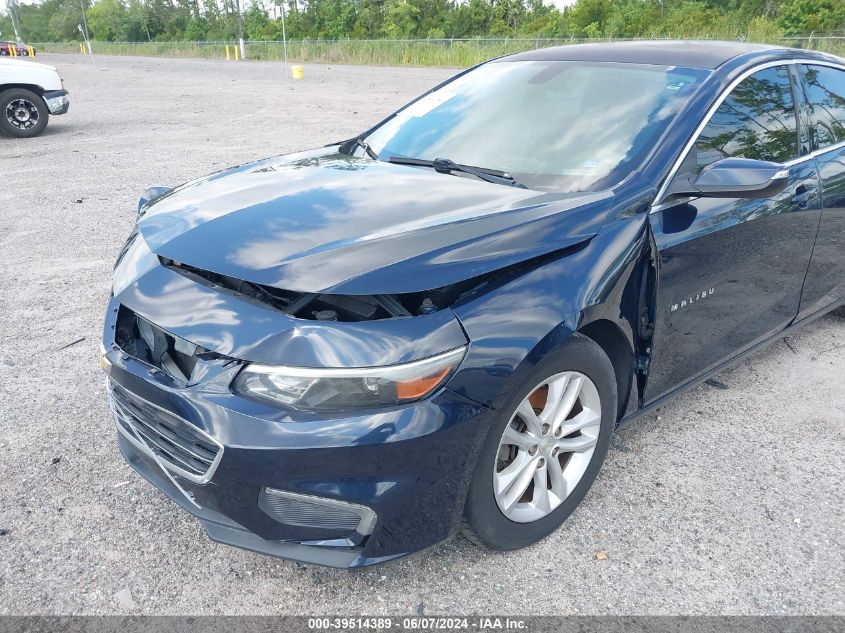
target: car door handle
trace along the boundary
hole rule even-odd
[[[795,190],[792,198],[794,203],[797,207],[802,209],[807,207],[815,191],[812,187],[808,187],[805,185],[799,185]]]

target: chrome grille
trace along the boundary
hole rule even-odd
[[[110,390],[110,404],[118,430],[134,445],[142,451],[155,458],[170,471],[196,483],[205,483],[211,479],[223,452],[223,447],[211,437],[183,419],[153,404],[134,395],[112,383]]]

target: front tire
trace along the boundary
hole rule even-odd
[[[29,90],[16,88],[0,92],[0,129],[7,135],[19,138],[27,138],[36,136],[42,133],[48,124],[49,112],[46,104],[40,96]]]
[[[616,421],[617,401],[616,379],[611,362],[600,347],[583,335],[573,334],[566,343],[540,361],[506,405],[502,407],[500,419],[491,428],[481,450],[468,493],[465,509],[464,532],[472,541],[495,550],[513,550],[536,543],[557,529],[576,509],[596,478],[606,456]]]

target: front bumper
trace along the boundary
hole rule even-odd
[[[69,103],[68,92],[65,90],[60,90],[58,91],[53,91],[45,92],[43,96],[45,102],[49,110],[52,115],[61,115],[67,113],[69,109]]]
[[[118,434],[120,450],[133,468],[183,508],[198,517],[211,539],[274,556],[336,567],[359,567],[383,562],[426,548],[452,535],[460,522],[467,487],[492,411],[445,388],[416,405],[337,416],[298,413],[296,422],[287,413],[254,403],[230,393],[228,385],[238,366],[224,367],[199,385],[177,387],[161,372],[122,352],[105,334],[105,367],[111,385],[188,423],[220,445],[221,455],[207,481],[173,472],[164,473],[160,463],[123,432]],[[284,514],[271,513],[262,502],[268,489],[342,502],[373,511],[375,524],[363,532],[337,528],[337,524],[320,526],[287,519]]]
[[[386,562],[403,554],[387,555],[379,558],[366,556],[362,547],[325,547],[309,545],[291,541],[269,540],[262,538],[221,513],[210,508],[191,504],[186,498],[162,472],[158,465],[139,451],[123,436],[118,435],[118,444],[122,454],[133,469],[183,509],[198,518],[209,537],[214,541],[272,556],[326,566],[342,568],[353,568]]]

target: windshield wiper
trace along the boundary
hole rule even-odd
[[[504,184],[520,188],[527,188],[524,184],[518,182],[508,173],[504,171],[459,164],[449,159],[437,158],[430,160],[403,157],[399,156],[392,156],[387,161],[391,163],[415,166],[431,167],[439,173],[447,173],[456,172],[467,173],[487,182],[499,184]]]
[[[353,148],[358,147],[362,148],[373,160],[378,160],[378,154],[360,137],[354,139]]]

